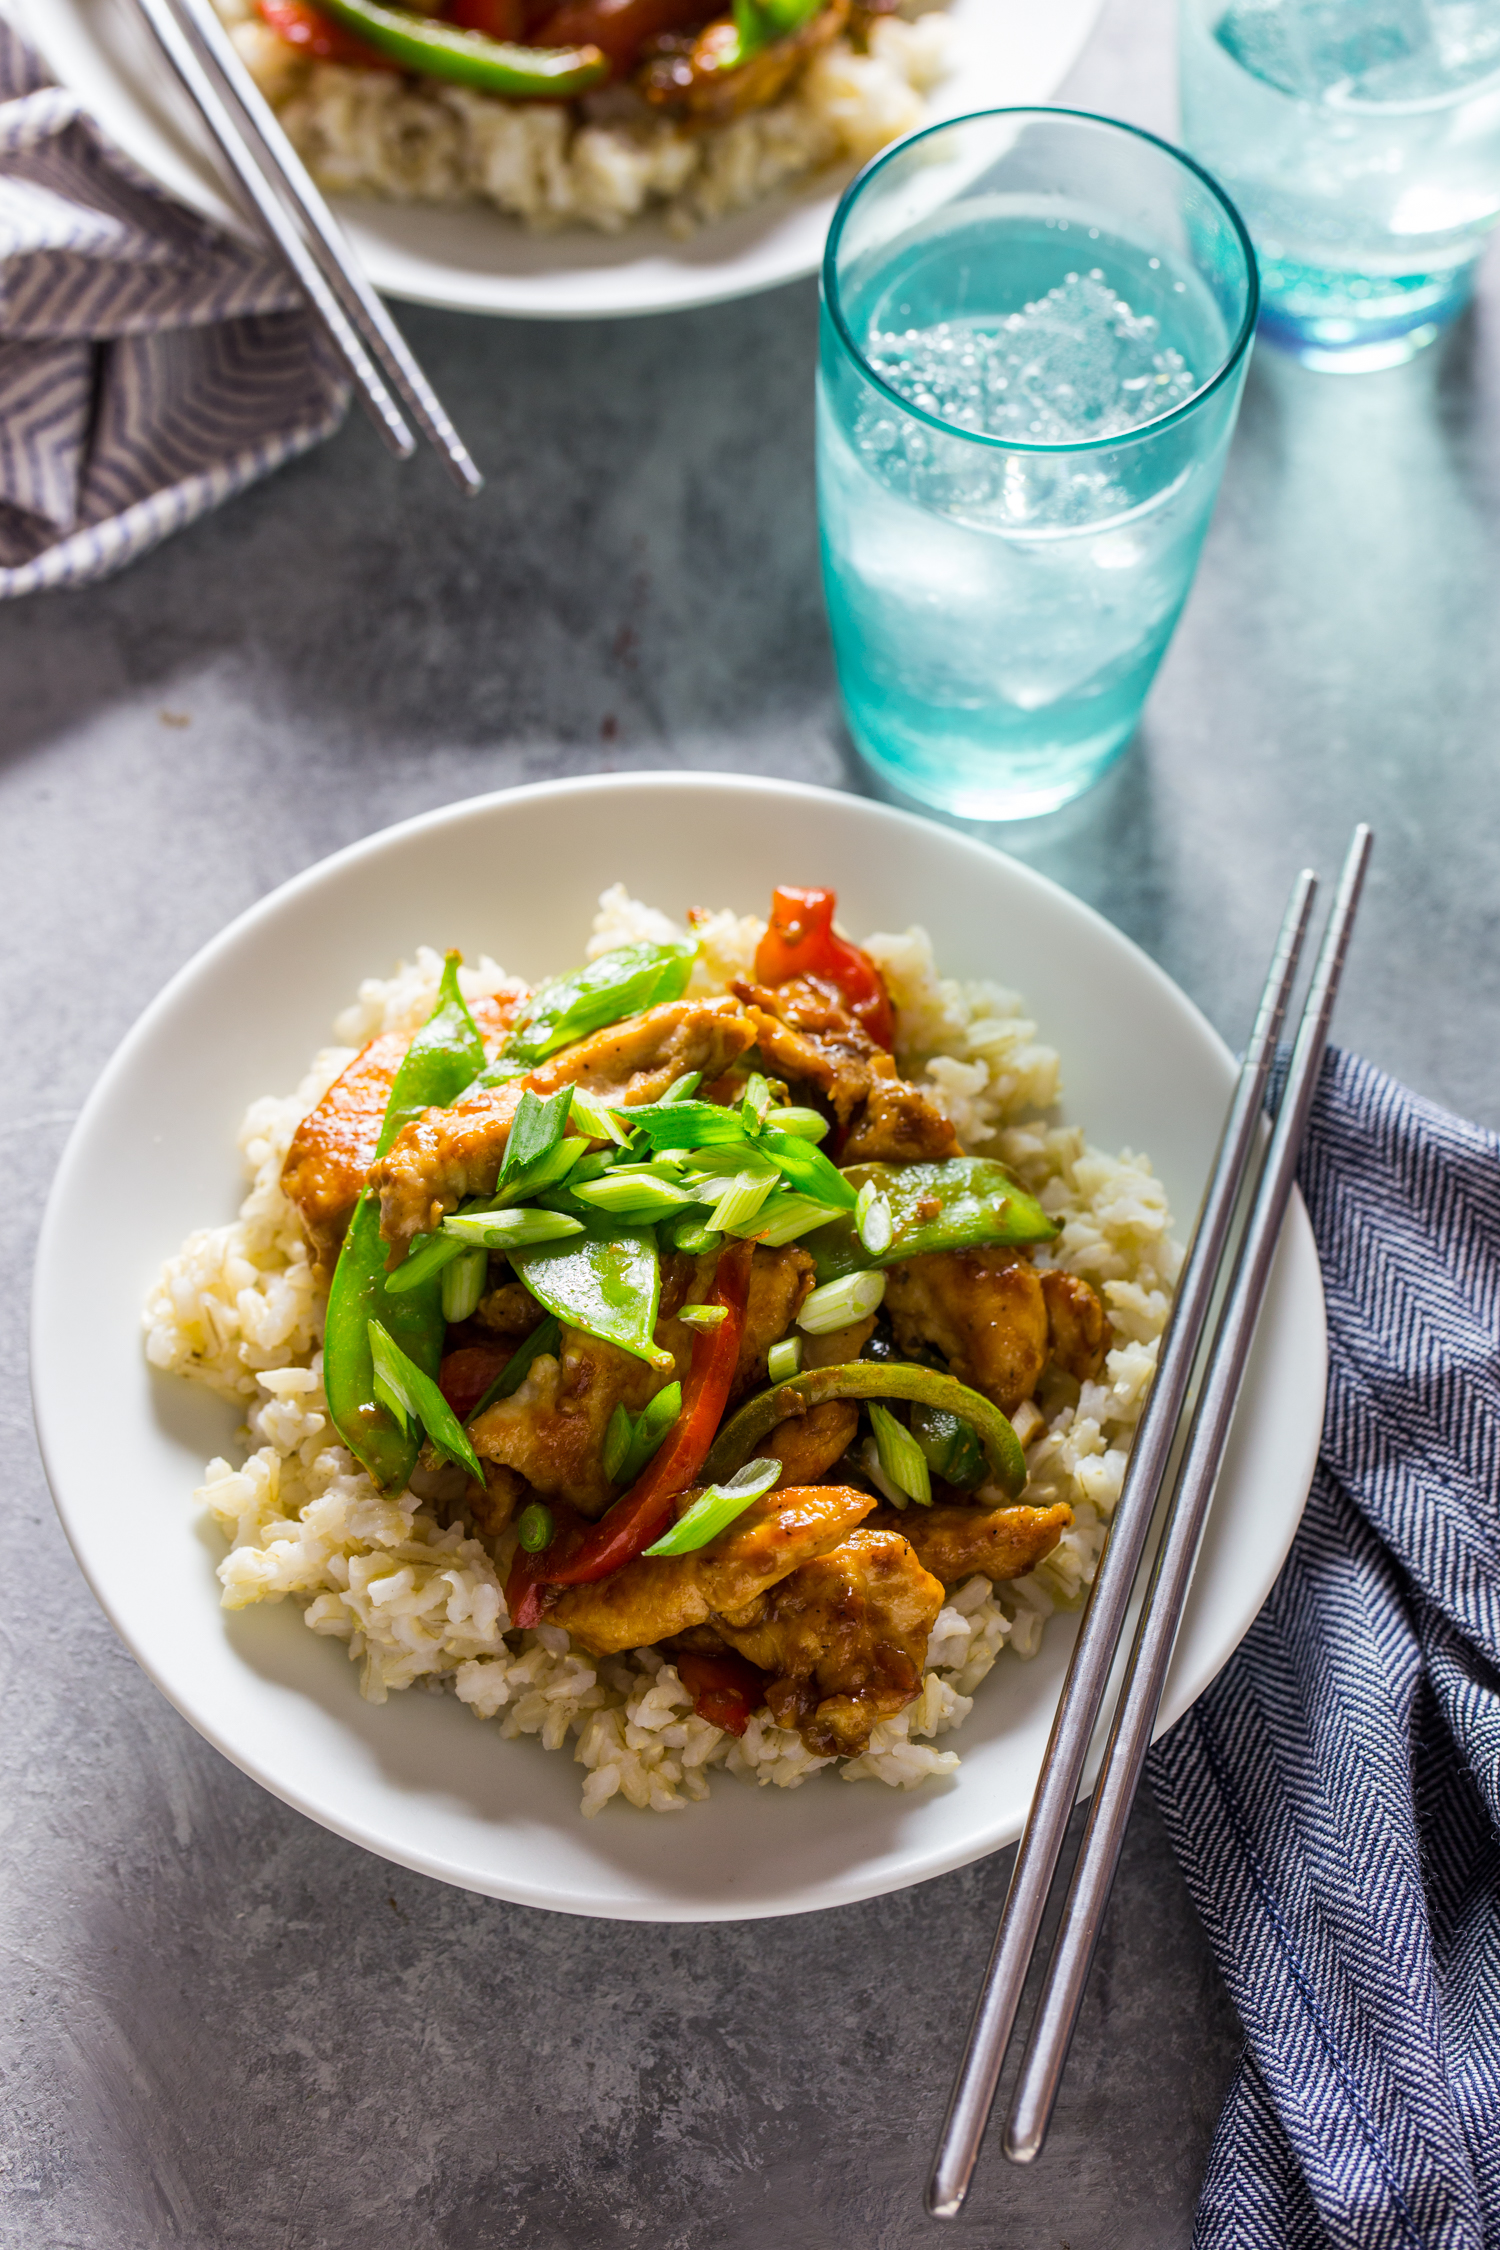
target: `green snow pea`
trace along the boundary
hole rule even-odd
[[[317,0],[322,11],[409,72],[463,84],[506,98],[567,99],[605,81],[611,66],[600,49],[592,45],[546,49],[499,41],[407,9],[382,5],[376,0]]]
[[[673,1367],[673,1356],[654,1342],[660,1291],[660,1268],[654,1232],[649,1228],[629,1228],[595,1219],[586,1222],[584,1235],[509,1252],[511,1267],[541,1305],[561,1321],[612,1344],[660,1371]]]
[[[1028,1479],[1024,1452],[1008,1419],[987,1399],[946,1373],[912,1363],[857,1361],[803,1372],[751,1398],[723,1424],[699,1475],[704,1482],[722,1482],[758,1451],[763,1440],[780,1421],[804,1414],[832,1399],[902,1399],[941,1410],[969,1425],[982,1447],[992,1475],[1012,1500],[1018,1498]]]
[[[659,1004],[679,998],[687,984],[697,947],[690,943],[673,943],[665,945],[640,944],[617,947],[570,975],[545,982],[534,993],[510,1030],[500,1055],[475,1080],[477,1087],[491,1086],[522,1075],[553,1054],[609,1026]]]
[[[419,1287],[395,1293],[388,1288],[378,1193],[363,1189],[346,1233],[331,1287],[325,1334],[324,1385],[334,1426],[344,1442],[382,1488],[401,1489],[414,1467],[422,1435],[414,1423],[407,1427],[378,1399],[368,1323],[375,1320],[422,1374],[436,1378],[444,1335],[441,1273],[435,1271]],[[412,1041],[393,1082],[377,1147],[382,1156],[405,1125],[428,1108],[448,1106],[472,1079],[484,1056],[483,1042],[457,986],[458,953],[448,954],[434,1014]]]
[[[916,1255],[993,1243],[1016,1247],[1054,1240],[1060,1229],[998,1161],[962,1156],[945,1162],[904,1165],[862,1164],[846,1168],[841,1177],[856,1191],[871,1181],[889,1202],[893,1223],[892,1242],[879,1256],[873,1256],[861,1241],[852,1216],[837,1219],[803,1238],[802,1246],[812,1255],[819,1284],[871,1267],[883,1267]]]

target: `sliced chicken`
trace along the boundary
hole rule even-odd
[[[745,1003],[756,1028],[756,1042],[767,1068],[794,1086],[811,1087],[830,1103],[842,1127],[866,1099],[875,1080],[896,1075],[893,1060],[841,1005],[836,993],[811,978],[799,978],[772,989],[738,980],[733,989]]]
[[[840,1545],[803,1564],[743,1607],[714,1617],[714,1625],[733,1649],[771,1675],[766,1704],[780,1725],[797,1728],[808,1748],[821,1755],[855,1756],[867,1746],[872,1727],[912,1702],[920,1686],[929,1635],[943,1601],[943,1585],[924,1568],[906,1539],[893,1531],[864,1528],[854,1531]]]
[[[540,1494],[561,1498],[592,1519],[602,1513],[616,1491],[605,1479],[601,1459],[605,1430],[617,1404],[636,1414],[668,1379],[638,1359],[574,1328],[563,1328],[560,1353],[538,1355],[515,1393],[488,1408],[470,1428],[472,1443],[483,1460],[515,1470]]]
[[[348,1221],[373,1161],[394,1078],[411,1042],[410,1033],[392,1032],[378,1035],[361,1050],[312,1111],[300,1122],[290,1144],[282,1173],[282,1188],[296,1207],[320,1272],[331,1275]],[[489,1056],[496,1053],[526,992],[519,986],[512,992],[474,1002],[470,1009]]]
[[[647,64],[638,82],[648,102],[682,113],[695,122],[725,123],[777,101],[815,53],[832,41],[849,17],[849,0],[832,0],[791,33],[766,45],[747,62],[740,62],[741,43],[735,18],[727,15],[707,24],[698,34],[661,42],[658,53]]]
[[[804,1370],[847,1364],[858,1359],[875,1331],[877,1323],[874,1314],[865,1319],[838,1330],[805,1337],[801,1364]]]
[[[979,1506],[937,1504],[927,1508],[912,1506],[903,1511],[880,1510],[870,1526],[899,1531],[908,1540],[925,1568],[949,1588],[979,1573],[997,1582],[1025,1575],[1050,1553],[1073,1520],[1072,1508],[1062,1502],[1046,1509],[1022,1505],[989,1510]]]
[[[815,1484],[838,1462],[857,1436],[860,1409],[853,1400],[829,1400],[801,1416],[787,1419],[775,1426],[769,1439],[757,1449],[758,1455],[779,1460],[783,1464],[779,1487]]]
[[[839,1159],[844,1164],[879,1161],[901,1163],[945,1161],[962,1153],[954,1128],[927,1093],[906,1080],[874,1079],[863,1108],[851,1123]]]
[[[936,1348],[957,1378],[986,1395],[1007,1415],[1032,1394],[1047,1362],[1049,1346],[1048,1311],[1040,1277],[1030,1262],[999,1246],[960,1251],[935,1252],[903,1260],[889,1268],[885,1302],[900,1349],[917,1356],[924,1347]]]
[[[679,1076],[694,1070],[714,1078],[753,1043],[757,1032],[751,1016],[730,999],[670,1002],[592,1036],[541,1064],[526,1080],[480,1091],[472,1099],[447,1110],[430,1110],[406,1127],[370,1176],[381,1192],[382,1230],[397,1263],[415,1235],[432,1231],[464,1198],[492,1193],[523,1084],[544,1095],[573,1083],[623,1104],[638,1105],[657,1100]]]
[[[563,1626],[594,1653],[605,1655],[651,1644],[714,1622],[720,1610],[740,1611],[802,1563],[839,1543],[875,1505],[870,1495],[845,1487],[819,1486],[777,1492],[754,1504],[735,1524],[697,1553],[675,1557],[640,1557],[601,1582],[567,1589],[548,1614],[548,1622]],[[696,1495],[687,1492],[677,1502],[680,1515]]]
[[[1103,1367],[1110,1343],[1108,1316],[1100,1297],[1086,1280],[1059,1270],[1046,1270],[1039,1275],[1047,1309],[1050,1357],[1057,1366],[1080,1382],[1097,1378]]]
[[[814,1285],[813,1262],[807,1253],[793,1245],[775,1248],[758,1244],[753,1254],[744,1325],[730,1403],[763,1386],[767,1379],[767,1359],[770,1348],[790,1331],[802,1304]]]

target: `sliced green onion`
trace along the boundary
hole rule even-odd
[[[846,1214],[808,1196],[784,1189],[772,1194],[756,1213],[731,1231],[773,1247],[781,1246]]]
[[[685,1304],[679,1310],[677,1317],[688,1326],[700,1329],[710,1329],[721,1325],[728,1316],[728,1307],[724,1305],[702,1304]]]
[[[606,1429],[601,1456],[601,1465],[607,1481],[614,1485],[622,1482],[622,1471],[631,1447],[635,1424],[627,1408],[620,1402],[614,1409]]]
[[[723,1237],[705,1224],[697,1214],[685,1214],[681,1217],[665,1221],[662,1228],[663,1246],[690,1255],[698,1255],[718,1248]]]
[[[442,1311],[445,1322],[451,1324],[467,1320],[474,1312],[484,1294],[487,1276],[488,1256],[484,1249],[461,1250],[459,1257],[445,1267],[442,1276]]]
[[[697,1091],[702,1079],[702,1071],[691,1071],[683,1074],[672,1083],[660,1098],[662,1104],[673,1104],[686,1100]]]
[[[774,1130],[766,1130],[757,1147],[799,1191],[815,1196],[818,1200],[853,1211],[857,1204],[857,1190],[821,1150],[809,1141]]]
[[[416,1238],[401,1266],[382,1277],[387,1292],[401,1294],[419,1287],[449,1266],[453,1260],[463,1255],[463,1243],[453,1238],[440,1233]]]
[[[496,1207],[508,1207],[531,1199],[562,1182],[586,1155],[588,1144],[586,1139],[574,1136],[561,1139],[546,1154],[516,1173],[494,1199]]]
[[[812,1108],[789,1106],[775,1111],[775,1125],[777,1130],[813,1142],[819,1142],[826,1137],[829,1130],[828,1121]]]
[[[893,1217],[889,1201],[873,1180],[868,1180],[859,1190],[855,1212],[856,1228],[865,1250],[873,1257],[879,1258],[890,1247],[894,1230]]]
[[[619,1110],[619,1115],[633,1130],[644,1134],[655,1148],[693,1148],[725,1143],[743,1148],[748,1146],[739,1109],[701,1101],[683,1099]]]
[[[569,1190],[576,1188],[581,1182],[598,1179],[612,1169],[612,1151],[600,1150],[581,1157],[568,1174],[566,1183]]]
[[[765,1178],[769,1185],[776,1186],[782,1174],[775,1162],[761,1153],[758,1146],[745,1140],[737,1128],[735,1141],[699,1145],[687,1153],[682,1176],[687,1184],[710,1188],[714,1194],[720,1191],[717,1183],[741,1173]]]
[[[665,1179],[643,1177],[637,1173],[620,1174],[619,1170],[613,1170],[603,1176],[583,1183],[571,1183],[570,1192],[583,1202],[636,1223],[648,1223],[697,1201],[686,1189]]]
[[[507,1251],[553,1241],[584,1232],[584,1224],[578,1218],[549,1210],[515,1209],[498,1211],[461,1213],[443,1221],[443,1234],[459,1239],[460,1244],[481,1246],[487,1250]]]
[[[370,1319],[367,1326],[378,1398],[409,1428],[411,1419],[419,1421],[435,1448],[483,1485],[484,1470],[465,1431],[436,1383],[405,1354],[378,1320]]]
[[[888,1476],[882,1465],[875,1436],[866,1435],[859,1456],[863,1467],[870,1480],[887,1501],[899,1510],[905,1510],[910,1504],[909,1496]]]
[[[799,1372],[803,1354],[803,1342],[800,1336],[788,1336],[772,1346],[768,1354],[767,1367],[769,1379],[774,1385],[786,1381]]]
[[[807,1296],[797,1317],[797,1325],[809,1334],[828,1334],[867,1318],[878,1309],[885,1295],[886,1276],[883,1270],[853,1274],[817,1287]]]
[[[748,1462],[722,1485],[710,1485],[665,1535],[645,1551],[650,1556],[671,1556],[697,1551],[733,1523],[751,1505],[772,1488],[783,1470],[780,1460],[760,1459]]]
[[[916,1440],[887,1407],[872,1401],[868,1407],[881,1467],[892,1483],[920,1504],[930,1505],[932,1496],[928,1464]]]
[[[542,1502],[531,1502],[523,1509],[517,1523],[518,1543],[526,1553],[539,1553],[549,1544],[553,1535],[554,1521],[552,1511]]]
[[[668,1432],[680,1415],[682,1403],[681,1383],[674,1381],[666,1386],[651,1399],[636,1420],[630,1446],[622,1466],[621,1481],[627,1485],[634,1483],[660,1446]]]
[[[534,1360],[544,1355],[556,1355],[561,1341],[561,1323],[549,1314],[519,1346],[470,1411],[465,1421],[471,1425],[493,1404],[510,1396],[521,1386]]]
[[[772,1107],[772,1095],[769,1083],[762,1073],[753,1072],[748,1079],[740,1107],[740,1115],[745,1132],[753,1136],[762,1131]]]
[[[511,1123],[496,1187],[499,1192],[548,1156],[565,1135],[572,1102],[572,1088],[564,1088],[547,1097],[538,1096],[531,1088],[523,1092]]]
[[[753,1171],[744,1171],[733,1176],[726,1184],[709,1218],[709,1226],[722,1232],[741,1226],[758,1212],[772,1191],[775,1179]]]
[[[570,1120],[578,1130],[597,1140],[606,1140],[623,1146],[629,1138],[628,1129],[619,1123],[609,1107],[601,1098],[576,1084],[571,1090]]]

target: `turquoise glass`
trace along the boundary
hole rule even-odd
[[[964,819],[1007,820],[1052,811],[1093,783],[1127,744],[1193,578],[1235,420],[1257,305],[1254,258],[1233,206],[1197,166],[1151,135],[1077,112],[1015,108],[942,123],[896,146],[855,181],[835,217],[824,261],[818,401],[818,483],[824,586],[844,708],[856,746],[878,779],[901,794]]]
[[[1469,300],[1479,255],[1500,211],[1500,0],[1181,0],[1181,97],[1184,140],[1234,197],[1251,231],[1260,264],[1263,334],[1320,370],[1355,373],[1398,364],[1432,341]]]

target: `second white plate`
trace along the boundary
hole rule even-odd
[[[721,302],[807,276],[818,268],[830,218],[852,168],[779,196],[678,243],[656,222],[641,222],[612,237],[581,229],[540,236],[486,207],[405,205],[371,199],[339,198],[335,207],[372,282],[387,295],[458,310],[538,318],[576,318],[645,314]],[[156,50],[131,0],[0,0],[1,7],[119,147],[174,194],[225,225],[246,229],[206,133]],[[1076,59],[1102,0],[954,0],[951,12],[958,31],[955,67],[929,103],[933,117],[1048,100]]]

